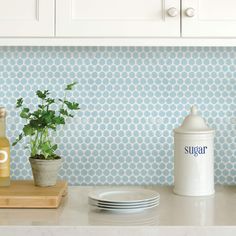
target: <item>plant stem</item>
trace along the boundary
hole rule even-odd
[[[34,156],[36,155],[37,145],[39,133],[40,132],[36,131],[36,136],[34,141],[33,142],[33,149],[31,151],[31,155]]]

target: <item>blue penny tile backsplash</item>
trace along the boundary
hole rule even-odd
[[[53,138],[59,145],[58,154],[64,157],[63,166],[60,171],[60,177],[68,180],[71,185],[132,184],[173,184],[173,129],[181,124],[193,104],[197,105],[201,114],[207,121],[209,126],[216,129],[215,146],[215,179],[218,184],[236,184],[236,150],[235,146],[236,124],[236,47],[0,47],[0,105],[8,107],[7,133],[11,141],[18,135],[23,123],[14,107],[17,98],[23,97],[28,105],[33,108],[36,102],[35,91],[39,89],[50,89],[53,95],[61,97],[66,84],[78,80],[78,85],[72,93],[70,99],[80,102],[81,109],[75,119],[69,120],[67,125],[59,130]],[[30,167],[28,160],[29,153],[24,148],[24,141],[22,144],[11,148],[11,174],[13,179],[27,179],[32,178]]]

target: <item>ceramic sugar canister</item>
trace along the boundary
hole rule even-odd
[[[184,120],[182,125],[174,130],[174,193],[181,195],[190,196],[205,196],[214,194],[214,130],[208,127],[206,123],[202,117],[198,114],[197,107],[193,106],[191,109],[191,113]]]

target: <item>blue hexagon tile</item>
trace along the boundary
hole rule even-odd
[[[31,108],[36,102],[34,94],[37,89],[48,89],[52,91],[53,95],[61,97],[64,85],[75,80],[79,83],[71,95],[71,99],[78,101],[81,105],[81,109],[76,118],[72,120],[54,136],[59,145],[58,154],[64,157],[63,167],[60,172],[60,177],[68,180],[71,185],[130,184],[173,184],[173,129],[179,125],[187,114],[191,105],[196,104],[209,125],[216,129],[215,148],[215,177],[216,183],[225,184],[236,184],[236,150],[235,146],[236,128],[236,47],[223,48],[175,47],[0,47],[0,87],[1,91],[0,104],[6,106],[8,111],[8,136],[12,142],[19,132],[23,124],[14,107],[17,98],[23,97]],[[28,154],[23,144],[12,148],[11,174],[14,179],[26,179],[31,178],[31,172],[28,160]]]

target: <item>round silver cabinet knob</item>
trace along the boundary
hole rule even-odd
[[[193,8],[187,8],[185,11],[186,16],[190,17],[194,17],[195,15],[195,9]]]
[[[177,9],[173,7],[171,9],[170,7],[167,11],[167,14],[171,17],[176,17],[179,13],[178,9]]]

